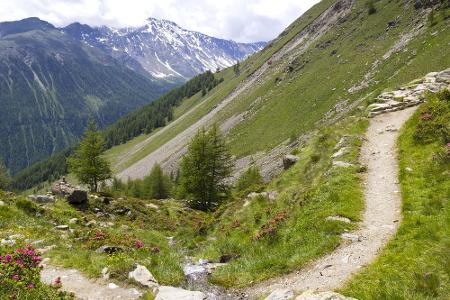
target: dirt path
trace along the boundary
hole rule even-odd
[[[266,62],[248,78],[240,83],[236,88],[208,113],[199,120],[181,132],[169,141],[145,157],[119,173],[117,177],[123,180],[143,178],[150,170],[155,163],[161,164],[165,170],[172,169],[173,165],[176,165],[181,156],[185,153],[187,144],[200,128],[209,125],[219,112],[235,99],[261,83],[268,72],[274,72],[284,65],[281,64],[273,68],[279,60],[287,64],[291,59],[282,60],[287,54],[296,57],[308,49],[311,44],[322,36],[328,29],[336,24],[339,20],[350,12],[355,0],[344,0],[332,6],[324,12],[294,38],[279,50],[273,54],[271,58]],[[166,133],[178,123],[183,121],[187,115],[192,113],[198,106],[204,103],[200,103],[187,113],[144,141],[136,145],[128,152],[120,157],[127,157],[132,155],[153,141],[155,137]]]
[[[78,271],[73,269],[65,269],[46,266],[41,273],[41,281],[47,284],[52,284],[56,278],[60,277],[62,285],[62,290],[74,293],[77,299],[88,300],[118,300],[116,299],[129,300],[138,299],[142,296],[141,292],[134,288],[123,288],[111,283],[104,282],[100,280],[93,281],[88,279]]]
[[[244,292],[251,297],[270,292],[278,288],[287,288],[295,290],[315,290],[326,291],[338,288],[362,267],[368,265],[375,257],[397,230],[401,216],[401,201],[400,188],[398,184],[398,165],[396,157],[396,141],[399,135],[398,130],[409,118],[416,108],[412,107],[404,110],[388,113],[377,116],[371,120],[361,152],[361,163],[369,168],[364,179],[366,205],[360,229],[348,236],[355,241],[347,241],[332,253],[320,259],[301,271],[255,285]]]

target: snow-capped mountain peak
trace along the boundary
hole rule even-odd
[[[215,38],[201,33],[187,30],[182,28],[172,21],[148,18],[142,26],[137,27],[113,28],[104,26],[96,27],[74,23],[64,28],[63,31],[91,46],[97,47],[119,59],[132,69],[148,73],[154,77],[172,79],[181,79],[185,80],[205,71],[228,67],[243,59],[249,55],[260,50],[265,46],[266,42],[252,43],[237,43],[233,41]]]

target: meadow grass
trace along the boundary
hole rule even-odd
[[[382,252],[379,258],[355,277],[340,291],[345,294],[360,299],[450,299],[450,201],[450,166],[448,160],[441,162],[436,156],[439,151],[446,151],[441,140],[428,144],[417,143],[414,139],[414,134],[420,118],[420,111],[411,118],[402,130],[398,144],[399,148],[400,170],[400,181],[403,200],[402,213],[403,217],[398,233]]]

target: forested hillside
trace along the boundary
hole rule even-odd
[[[2,106],[0,113],[0,154],[12,174],[73,144],[84,130],[87,120],[92,117],[102,127],[111,124],[126,113],[149,102],[168,90],[170,86],[140,75],[117,63],[114,59],[86,46],[59,31],[49,24],[37,19],[29,19],[19,22],[0,23],[0,102]]]

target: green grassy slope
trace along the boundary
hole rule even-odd
[[[450,223],[450,147],[439,140],[430,135],[432,142],[428,144],[416,143],[414,136],[421,119],[421,114],[425,109],[421,108],[403,129],[399,140],[400,172],[400,180],[403,198],[403,219],[397,235],[388,245],[379,258],[375,262],[359,274],[341,291],[346,294],[361,299],[450,299],[450,237],[449,233]],[[441,113],[447,122],[447,139],[448,137],[450,110],[450,99],[447,99],[446,117]],[[430,133],[435,134],[437,129]]]
[[[450,57],[443,51],[450,41],[449,20],[444,18],[449,11],[444,9],[435,14],[438,22],[432,26],[426,17],[426,11],[414,9],[413,1],[393,1],[381,0],[376,2],[377,13],[368,15],[364,1],[356,1],[350,15],[340,21],[302,54],[290,58],[286,57],[273,63],[261,79],[261,84],[256,84],[243,94],[238,97],[215,117],[215,121],[222,123],[232,116],[248,111],[252,112],[245,120],[232,129],[228,136],[229,143],[233,153],[239,157],[270,149],[293,136],[298,136],[306,133],[316,127],[316,122],[322,119],[335,105],[344,101],[349,104],[358,100],[369,94],[404,84],[429,72],[441,70],[450,66]],[[271,55],[284,45],[309,24],[334,1],[322,1],[295,22],[277,39],[261,52],[252,56],[241,64],[241,74],[237,77],[231,68],[223,71],[217,76],[223,77],[226,81],[202,99],[199,94],[185,103],[175,116],[182,117],[182,122],[176,122],[164,130],[164,134],[155,137],[138,151],[126,158],[119,155],[130,150],[136,142],[132,141],[110,152],[115,157],[120,157],[120,167],[117,160],[111,160],[118,171],[130,165],[153,151],[199,119],[209,111],[261,65],[270,59]],[[400,47],[387,58],[382,58],[386,53],[400,45],[400,41],[413,32],[418,32],[404,47]],[[370,85],[350,94],[349,89],[360,84],[368,73],[372,74]],[[420,29],[415,28],[422,19],[425,25]]]

